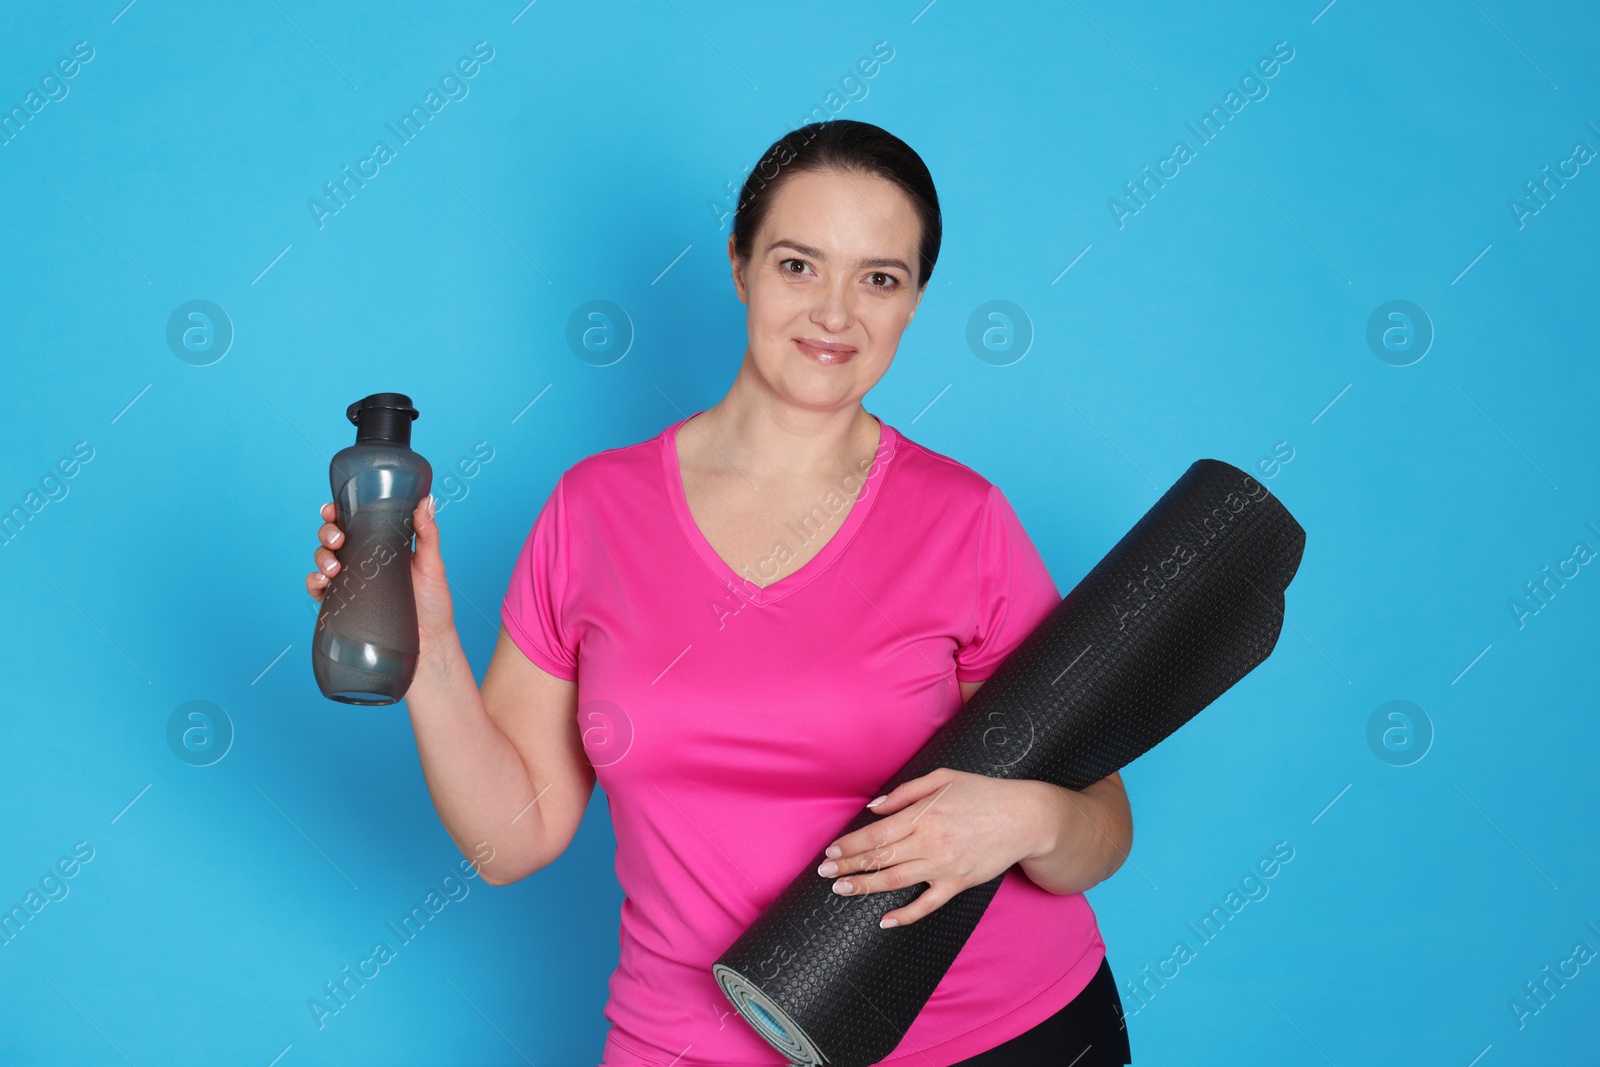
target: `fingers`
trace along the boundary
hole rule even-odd
[[[316,553],[318,569],[306,576],[307,592],[316,600],[321,601],[326,593],[333,575],[338,570],[338,560],[326,548],[319,548]],[[332,571],[325,565],[325,561],[331,563]]]
[[[818,866],[818,873],[827,876],[863,870],[875,870],[893,863],[897,844],[905,842],[917,829],[914,816],[906,815],[899,818],[886,818],[837,839],[825,850],[825,860]]]
[[[916,858],[881,871],[854,875],[848,878],[838,878],[833,885],[833,891],[838,895],[856,896],[887,891],[923,883],[927,885],[915,899],[899,909],[893,909],[880,917],[879,928],[910,925],[943,905],[965,886],[946,879],[935,879],[933,863]]]
[[[954,779],[955,773],[951,769],[942,767],[926,774],[906,781],[883,796],[874,799],[866,805],[877,814],[887,815],[900,810],[920,799],[948,787]]]
[[[908,925],[917,921],[946,903],[955,893],[940,884],[930,883],[929,888],[925,889],[916,899],[903,907],[889,911],[880,918],[879,924],[880,928],[885,928]]]
[[[922,881],[927,881],[933,875],[933,865],[925,859],[918,858],[895,864],[891,861],[885,862],[881,869],[875,866],[864,871],[835,879],[832,888],[835,893],[841,895],[859,895],[901,888]]]
[[[339,570],[339,562],[334,550],[344,544],[344,534],[336,524],[337,508],[332,501],[321,506],[320,514],[326,521],[318,530],[319,546],[314,552],[315,571],[306,577],[307,592],[314,599],[321,602],[332,576]]]
[[[431,493],[419,501],[413,516],[413,527],[417,534],[420,541],[424,536],[431,536],[437,533],[437,525],[435,521],[436,509],[435,499]]]
[[[412,527],[415,532],[415,545],[414,550],[416,559],[423,568],[429,569],[442,564],[439,529],[436,519],[436,499],[430,494],[420,500],[412,516]]]
[[[925,797],[937,798],[954,783],[954,772],[946,768],[940,768],[925,775],[909,780],[867,805],[871,810],[887,817],[832,841],[824,854],[837,861],[842,857],[851,859],[909,835],[927,805],[911,806]],[[898,820],[887,816],[911,807],[910,813]]]
[[[836,859],[825,859],[816,870],[818,874],[825,877],[836,877],[863,871],[872,872],[881,870],[897,862],[899,852],[896,843],[872,843],[864,851],[852,853]]]

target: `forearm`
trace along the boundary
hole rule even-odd
[[[462,854],[478,865],[487,881],[506,885],[542,865],[543,828],[530,775],[512,743],[491,719],[458,638],[452,632],[447,639],[435,642],[436,654],[419,664],[406,700],[427,788],[442,823]]]
[[[1029,781],[1035,792],[1035,811],[1038,817],[1039,843],[1036,853],[1018,862],[1029,879],[1052,893],[1067,894],[1085,891],[1114,874],[1128,855],[1132,839],[1132,818],[1125,791],[1118,780],[1109,776],[1081,791],[1069,790],[1044,781]]]

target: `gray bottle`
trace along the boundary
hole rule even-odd
[[[314,673],[322,693],[330,699],[356,705],[388,705],[403,698],[413,678],[420,644],[411,570],[414,510],[431,489],[431,465],[410,447],[411,423],[419,414],[405,394],[376,393],[350,405],[346,417],[357,426],[356,443],[336,453],[330,464],[330,484],[344,541],[334,552],[341,566],[328,584],[317,619],[312,651]]]

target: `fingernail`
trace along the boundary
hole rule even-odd
[[[887,917],[879,921],[880,928],[890,928],[899,925],[899,919],[891,917]]]
[[[854,887],[848,880],[841,879],[833,883],[833,888],[834,892],[842,895],[846,895],[852,892]]]
[[[887,795],[883,795],[878,797],[867,804],[868,808],[874,807],[887,799]]]
[[[829,846],[825,851],[826,856],[833,859],[837,859],[842,857],[842,850],[837,846]]]
[[[818,874],[825,877],[832,876],[838,872],[838,866],[832,859],[821,864],[818,869]]]
[[[330,557],[323,562],[323,569],[331,573],[337,565],[337,559]]]

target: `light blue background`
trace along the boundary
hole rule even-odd
[[[1509,1002],[1582,942],[1600,950],[1595,643],[1600,566],[1585,565],[1521,628],[1508,602],[1583,542],[1600,551],[1593,342],[1600,172],[1590,162],[1520,228],[1508,202],[1581,141],[1600,150],[1593,13],[1580,3],[1278,4],[808,4],[786,10],[692,0],[433,4],[113,0],[9,10],[0,39],[0,106],[11,108],[81,39],[95,55],[1,152],[0,341],[6,388],[0,507],[16,506],[79,440],[95,455],[0,552],[6,667],[0,716],[0,905],[16,904],[78,840],[95,856],[0,954],[0,1060],[7,1063],[578,1064],[598,1059],[620,904],[603,793],[560,862],[508,889],[477,882],[320,1030],[307,1005],[461,859],[432,810],[404,710],[347,708],[320,697],[307,662],[315,607],[304,592],[330,455],[353,439],[343,408],[370,391],[405,390],[422,410],[414,441],[441,476],[483,440],[495,454],[439,513],[461,637],[481,677],[515,552],[558,473],[586,454],[640,440],[723,395],[745,343],[716,206],[771,141],[804,118],[879,40],[895,54],[838,115],[884,125],[922,153],[938,183],[947,229],[937,277],[868,410],[1003,487],[1066,592],[1197,457],[1253,468],[1282,441],[1294,459],[1259,473],[1309,531],[1278,651],[1256,672],[1125,774],[1137,826],[1132,858],[1092,892],[1140,1064],[1545,1064],[1594,1056],[1600,965],[1589,963],[1519,1028]],[[307,205],[480,40],[495,58],[321,230]],[[1129,989],[1280,840],[1296,850],[1268,887],[1141,1006]],[[625,359],[597,368],[566,345],[568,315],[594,298],[622,306],[636,335]],[[1419,363],[1394,367],[1366,344],[1368,315],[1394,298],[1421,305],[1437,335]],[[194,367],[167,347],[168,316],[194,298],[222,306],[237,334],[221,361]],[[223,707],[236,733],[224,759],[188,766],[167,746],[167,719],[190,699]],[[1021,306],[1035,336],[1025,358],[997,367],[967,347],[968,316],[996,298]],[[1420,762],[1392,767],[1367,742],[1368,719],[1390,699],[1418,704],[1435,736]],[[1186,131],[1280,40],[1295,54],[1210,145]],[[1182,137],[1196,156],[1120,229],[1106,203]]]

